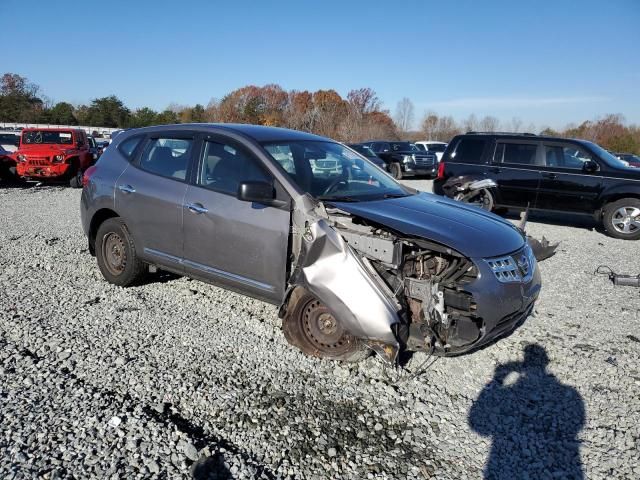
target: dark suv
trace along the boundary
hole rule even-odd
[[[411,176],[424,175],[432,177],[436,176],[438,162],[435,153],[422,151],[409,142],[395,141],[369,141],[362,144],[368,147],[379,157],[385,162],[387,169],[395,179],[401,179],[405,176]]]
[[[488,189],[489,203],[492,207],[527,208],[589,214],[602,224],[611,237],[640,240],[640,171],[629,166],[596,144],[585,140],[567,139],[526,134],[469,132],[455,137],[450,143],[439,166],[437,178],[434,182],[434,193],[452,196],[452,189],[446,188],[462,176],[467,181],[491,179],[497,185]]]

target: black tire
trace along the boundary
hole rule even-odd
[[[297,347],[305,354],[316,357],[351,362],[357,362],[369,356],[371,351],[358,339],[346,331],[339,322],[317,298],[302,288],[298,287],[291,294],[283,320],[282,328],[285,337],[289,343]],[[324,335],[321,324],[325,321],[329,323],[330,333]]]
[[[130,286],[140,280],[144,273],[144,264],[137,256],[133,240],[124,222],[119,218],[109,218],[102,223],[98,229],[95,242],[95,252],[98,265],[103,276],[110,283],[124,287]]]
[[[403,179],[403,174],[402,169],[399,163],[391,163],[389,166],[390,172],[394,179],[399,180]]]
[[[72,188],[82,188],[83,177],[83,173],[80,167],[76,166],[74,170],[74,172],[71,178],[70,179],[69,183]]]
[[[603,211],[603,216],[602,220],[603,226],[608,235],[614,238],[629,240],[640,240],[640,199],[634,198],[624,198],[606,205]]]

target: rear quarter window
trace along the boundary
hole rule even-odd
[[[129,160],[131,160],[134,154],[136,149],[140,143],[143,137],[141,136],[134,136],[120,143],[118,150]]]
[[[461,138],[458,142],[453,152],[449,156],[451,161],[462,163],[473,163],[477,164],[482,163],[484,150],[488,142],[488,140],[484,138]]]

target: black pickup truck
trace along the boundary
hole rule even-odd
[[[455,190],[449,187],[460,181],[492,180],[493,185],[485,189],[484,205],[489,205],[493,208],[526,208],[587,214],[592,215],[612,237],[633,240],[640,240],[640,169],[631,167],[598,145],[589,141],[523,134],[469,132],[455,137],[449,144],[442,158],[433,188],[434,193],[453,197]]]
[[[387,169],[395,179],[401,179],[406,176],[414,176],[423,175],[432,177],[436,176],[438,163],[436,153],[421,151],[409,142],[395,141],[386,141],[369,141],[362,144],[368,147],[379,157],[385,162]]]

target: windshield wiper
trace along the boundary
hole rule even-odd
[[[348,196],[320,196],[316,198],[319,200],[325,201],[346,202],[359,202],[360,200],[356,198]]]
[[[403,198],[408,196],[411,194],[401,193],[387,193],[383,195],[384,200],[385,199],[398,198]]]

